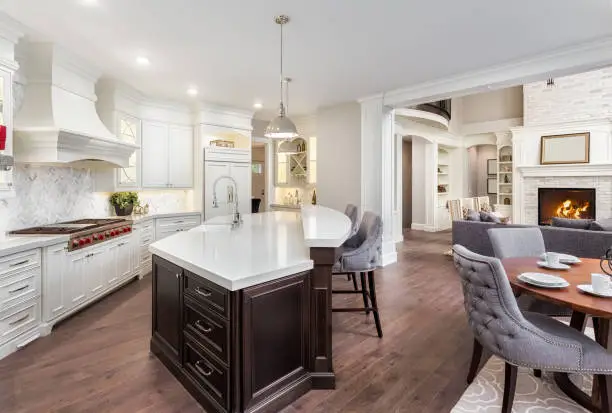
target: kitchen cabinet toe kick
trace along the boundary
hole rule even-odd
[[[333,370],[331,348],[331,269],[339,251],[333,248],[311,248],[311,256],[314,262],[313,269],[235,291],[229,291],[158,256],[153,255],[153,302],[151,351],[208,412],[277,412],[312,389],[335,389],[335,375]]]

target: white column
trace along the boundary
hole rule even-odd
[[[382,250],[381,262],[383,266],[397,261],[397,254],[393,237],[393,219],[394,165],[394,110],[383,106],[383,95],[361,101],[361,212],[368,210],[380,215],[383,223]]]
[[[395,152],[394,154],[395,158],[395,163],[394,167],[395,179],[393,195],[394,211],[393,210],[394,217],[393,238],[395,243],[403,242],[403,192],[404,188],[403,177],[403,136],[396,133],[394,138]]]

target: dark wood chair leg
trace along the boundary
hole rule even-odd
[[[505,374],[504,389],[502,409],[502,413],[512,413],[512,407],[515,394],[518,368],[506,362],[505,367]]]
[[[360,272],[360,278],[361,288],[364,305],[366,315],[368,315],[370,312],[368,304],[368,298],[367,285],[366,281],[365,274],[364,272]]]
[[[542,377],[542,370],[536,369],[534,369],[533,372],[535,377],[540,378]]]
[[[352,275],[351,274],[347,274],[347,281],[351,281],[352,277]]]
[[[601,413],[612,413],[612,408],[611,404],[612,400],[612,376],[601,375],[597,375],[596,377],[598,385],[600,405]]]
[[[473,344],[473,348],[472,357],[468,374],[467,379],[467,384],[471,384],[475,378],[478,372],[478,368],[481,360],[483,348],[481,344],[474,338]]]
[[[372,305],[375,322],[377,331],[379,338],[383,338],[383,334],[380,320],[379,311],[377,303],[375,284],[374,275],[374,271],[368,271],[367,275],[369,286],[369,290],[370,298]]]
[[[353,272],[350,276],[353,284],[354,290],[357,291],[358,289],[357,281],[356,278],[356,274],[354,273]]]

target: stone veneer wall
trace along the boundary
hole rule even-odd
[[[537,225],[538,221],[538,188],[596,188],[596,218],[600,219],[612,217],[612,177],[606,176],[604,177],[528,177],[524,178],[523,186],[524,194],[523,202],[524,206],[524,224]]]
[[[94,193],[94,180],[91,173],[88,169],[77,169],[62,167],[36,166],[30,165],[17,165],[14,176],[16,194],[15,198],[0,200],[0,234],[12,230],[26,227],[82,218],[101,217],[107,217],[112,215],[111,207],[108,202],[108,193]],[[143,204],[149,203],[151,212],[169,212],[186,210],[191,208],[191,191],[176,190],[174,191],[147,191],[139,192],[139,196]]]
[[[555,87],[546,87],[546,81],[537,82],[524,85],[524,126],[531,126],[608,118],[612,118],[612,67],[564,77],[555,78]]]

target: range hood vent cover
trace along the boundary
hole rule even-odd
[[[51,43],[29,43],[25,42],[18,45],[16,52],[21,69],[20,74],[25,78],[26,84],[23,105],[15,117],[15,158],[17,162],[50,164],[85,163],[89,166],[98,167],[129,167],[129,158],[139,146],[121,141],[108,130],[97,114],[95,103],[97,99],[95,92],[95,84],[100,75],[82,62]]]

